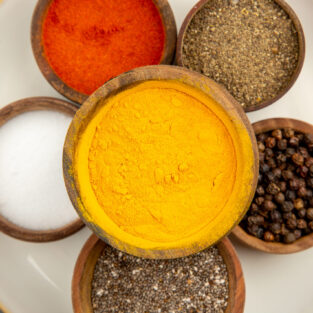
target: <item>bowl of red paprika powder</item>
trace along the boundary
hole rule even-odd
[[[42,73],[49,83],[60,93],[69,99],[79,104],[83,103],[88,96],[110,79],[122,73],[141,66],[159,64],[170,64],[174,57],[177,33],[175,19],[171,8],[167,0],[117,0],[113,1],[105,0],[101,1],[75,0],[39,0],[33,14],[31,30],[31,39],[34,56]]]

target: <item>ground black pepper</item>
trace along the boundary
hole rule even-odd
[[[260,160],[260,171],[258,184],[254,198],[250,208],[240,225],[251,235],[269,242],[277,241],[287,243],[291,243],[303,236],[313,232],[313,173],[309,169],[313,164],[313,136],[307,134],[303,134],[292,129],[277,129],[271,132],[262,133],[257,135],[257,142],[260,154],[270,148],[269,157]],[[268,147],[263,150],[263,146]]]
[[[106,247],[97,262],[92,281],[92,293],[91,297],[94,313],[114,312],[133,313],[152,313],[165,312],[169,313],[180,312],[200,312],[223,313],[227,307],[228,299],[228,275],[226,266],[216,247],[212,247],[192,256],[178,259],[166,260],[153,260],[138,258],[121,252],[110,247]]]
[[[186,67],[204,74],[225,86],[229,91],[243,107],[252,107],[262,102],[272,99],[283,89],[287,86],[298,64],[299,53],[298,36],[293,22],[284,10],[272,0],[209,0],[198,13],[194,16],[187,29],[183,39],[182,58],[182,64]],[[278,145],[282,147],[286,144],[282,142]],[[279,136],[270,139],[280,140]],[[288,139],[294,135],[288,133]],[[297,140],[292,138],[292,144]]]

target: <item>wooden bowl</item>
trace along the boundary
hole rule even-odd
[[[74,313],[94,313],[91,302],[91,287],[94,269],[100,255],[107,245],[93,234],[86,242],[81,251],[76,263],[72,280],[72,304]],[[218,249],[226,264],[229,276],[229,294],[228,305],[224,313],[243,313],[245,300],[245,286],[243,274],[239,259],[229,239],[225,238],[216,245]]]
[[[53,0],[39,0],[33,13],[31,29],[31,40],[33,52],[37,63],[43,75],[50,84],[62,95],[80,105],[88,98],[88,95],[82,93],[75,90],[63,82],[55,73],[46,59],[42,42],[42,29],[47,10],[48,10],[49,6]],[[163,53],[160,64],[171,64],[174,57],[176,45],[177,33],[175,18],[171,8],[167,0],[152,0],[159,11],[165,30],[165,41]]]
[[[245,108],[245,112],[249,112],[258,110],[272,104],[286,94],[293,85],[297,79],[301,71],[304,62],[305,52],[305,39],[303,30],[299,19],[296,14],[290,6],[283,0],[272,0],[275,2],[287,13],[294,24],[298,35],[299,51],[299,58],[298,63],[294,72],[287,86],[283,89],[273,98],[269,100],[261,102],[255,106]],[[183,23],[178,36],[176,52],[175,63],[180,66],[184,66],[182,60],[182,54],[183,42],[186,31],[191,21],[198,11],[200,11],[205,4],[211,0],[200,0],[190,11],[187,15]]]
[[[0,231],[10,236],[21,240],[35,242],[46,242],[61,239],[74,233],[84,226],[83,222],[78,218],[77,220],[62,227],[50,230],[43,230],[37,231],[21,227],[11,222],[4,217],[0,215]],[[26,98],[10,104],[0,110],[0,127],[5,123],[16,116],[25,112],[40,110],[54,110],[74,116],[77,109],[73,104],[55,98],[41,97],[35,97],[33,98]]]
[[[102,104],[104,99],[128,87],[140,82],[150,80],[169,80],[178,81],[198,89],[221,105],[224,111],[228,114],[231,119],[236,132],[241,132],[241,137],[238,135],[238,146],[245,146],[244,151],[238,148],[238,152],[243,153],[243,160],[240,166],[242,175],[246,175],[246,180],[247,188],[244,188],[242,184],[237,183],[238,191],[235,196],[241,200],[235,204],[243,209],[240,215],[238,211],[238,220],[235,221],[231,228],[238,224],[244,215],[251,203],[257,183],[258,163],[258,156],[255,138],[252,128],[246,116],[241,107],[228,93],[224,88],[208,78],[198,73],[190,71],[181,67],[161,65],[157,66],[150,66],[139,68],[123,74],[111,80],[104,85],[91,95],[76,114],[70,127],[65,141],[63,159],[63,167],[65,182],[70,198],[78,213],[89,228],[93,231],[102,239],[111,245],[130,254],[147,258],[175,258],[185,256],[199,251],[213,244],[228,233],[215,228],[213,232],[219,235],[214,242],[210,242],[208,235],[201,232],[197,242],[185,242],[178,247],[174,243],[170,248],[159,242],[156,249],[156,243],[145,240],[146,244],[144,248],[139,245],[136,240],[132,241],[128,239],[120,238],[99,227],[93,217],[88,214],[88,208],[85,207],[81,194],[77,178],[75,163],[75,155],[78,141],[87,124]],[[244,143],[242,137],[246,138]],[[218,220],[222,217],[218,215]]]
[[[313,233],[302,237],[291,244],[277,243],[270,242],[266,242],[251,235],[246,232],[242,227],[238,225],[233,231],[232,235],[241,242],[255,249],[266,252],[270,253],[279,254],[286,254],[298,252],[313,247]],[[273,119],[268,119],[257,122],[252,125],[256,134],[258,134],[269,131],[279,128],[292,128],[300,132],[307,133],[313,133],[313,125],[309,124],[305,122],[293,119],[285,118],[271,118]]]

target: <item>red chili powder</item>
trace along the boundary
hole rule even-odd
[[[90,94],[110,79],[124,72],[140,66],[159,64],[161,59],[165,40],[165,34],[160,14],[152,0],[54,0],[49,7],[44,21],[42,38],[45,56],[54,71],[67,85],[84,94]]]

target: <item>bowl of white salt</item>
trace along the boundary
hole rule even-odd
[[[73,104],[58,99],[41,97],[23,99],[10,104],[0,110],[0,231],[8,235],[25,241],[44,242],[61,239],[72,234],[82,228],[84,224],[77,215],[67,195],[63,180],[62,167],[62,154],[64,139],[69,125],[77,109]]]

